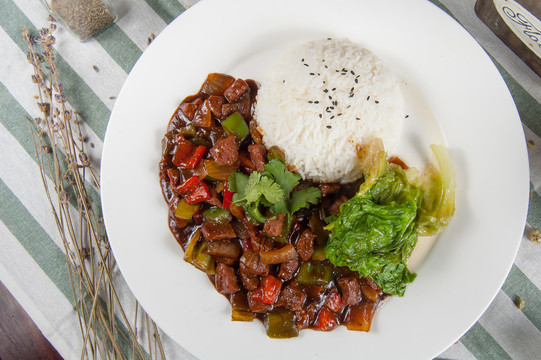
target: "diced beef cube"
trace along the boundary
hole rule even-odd
[[[248,151],[250,155],[250,157],[258,172],[263,172],[264,170],[264,166],[266,163],[266,147],[260,144],[253,144],[248,146]]]
[[[329,210],[329,215],[334,215],[339,213],[340,211],[340,205],[347,201],[348,200],[346,196],[343,195],[334,201]]]
[[[237,236],[238,237],[243,240],[250,239],[250,236],[248,228],[241,222],[236,219],[234,219],[231,223]]]
[[[181,106],[181,110],[184,115],[185,115],[187,119],[192,120],[193,120],[195,114],[198,109],[199,109],[203,102],[201,98],[198,98],[192,102],[187,103],[183,103]]]
[[[222,106],[224,102],[224,98],[220,96],[215,95],[211,95],[208,99],[209,108],[216,118],[221,118],[222,114]]]
[[[295,274],[297,270],[299,265],[299,261],[296,259],[297,260],[293,260],[286,262],[282,263],[280,266],[279,273],[279,277],[284,280],[288,280],[292,279]]]
[[[240,268],[247,273],[255,275],[266,276],[269,271],[269,266],[260,260],[260,256],[256,252],[252,250],[248,250],[241,256],[240,261]]]
[[[215,273],[215,284],[216,288],[220,293],[225,294],[231,294],[235,293],[240,290],[235,272],[235,270],[231,267],[222,263],[219,263],[216,268]]]
[[[290,285],[281,290],[276,306],[282,306],[292,311],[297,311],[301,309],[307,297],[305,293],[301,290]]]
[[[285,214],[279,214],[275,216],[275,219],[271,220],[266,220],[263,227],[263,231],[269,236],[274,237],[280,236],[282,234],[284,222]]]
[[[338,286],[342,295],[342,302],[344,306],[353,305],[358,303],[361,299],[360,287],[358,281],[353,277],[345,277],[338,279]]]
[[[247,290],[251,291],[256,289],[259,285],[259,276],[253,274],[247,273],[243,267],[241,267],[239,271],[240,278],[242,283]]]
[[[309,284],[304,284],[303,288],[307,295],[310,299],[319,299],[324,295],[325,291],[325,287],[321,285]]]
[[[226,118],[230,115],[237,111],[242,115],[246,122],[251,119],[251,110],[252,104],[249,96],[243,96],[233,103],[224,103],[222,106],[222,119]]]
[[[336,183],[328,183],[324,184],[321,184],[319,187],[322,193],[323,198],[324,197],[330,194],[335,194],[339,191],[340,187],[340,185]]]
[[[247,173],[251,174],[252,172],[256,170],[256,168],[250,157],[249,153],[245,150],[241,150],[240,152],[239,150],[239,158],[240,166],[244,168],[245,169]]]
[[[236,235],[232,226],[230,223],[220,224],[216,224],[209,222],[201,226],[201,231],[205,240],[210,241],[228,239],[235,238]]]
[[[235,136],[230,136],[225,138],[221,138],[216,141],[215,145],[211,148],[210,153],[213,158],[218,164],[223,165],[231,165],[235,164],[238,160],[239,155],[237,146]]]
[[[312,256],[314,252],[314,240],[317,236],[309,229],[305,229],[302,233],[299,238],[296,245],[297,252],[304,261],[308,261]]]
[[[265,237],[261,235],[259,231],[253,229],[249,229],[248,231],[250,235],[251,247],[252,245],[253,250],[258,251],[268,251],[274,248],[274,241]]]
[[[360,287],[363,298],[368,299],[373,302],[377,302],[378,300],[379,295],[382,291],[381,287],[377,284],[371,279],[367,277],[363,277],[359,279],[360,285]]]
[[[240,255],[241,251],[241,247],[237,239],[226,239],[222,240],[217,240],[208,242],[208,246],[207,251],[210,255],[215,256],[229,258],[234,259],[238,259]]]
[[[315,319],[317,314],[318,308],[318,303],[315,301],[308,304],[308,305],[302,308],[298,311],[296,311],[297,327],[298,329],[302,329],[308,327]]]
[[[196,127],[204,127],[206,128],[211,127],[212,123],[212,115],[211,111],[209,107],[208,100],[205,100],[203,104],[196,112],[193,119],[193,125]]]
[[[213,254],[212,258],[213,257],[216,263],[222,263],[227,265],[231,265],[231,266],[237,263],[238,259],[231,258],[227,257],[219,256],[214,256]]]
[[[222,202],[221,202],[219,194],[213,186],[208,186],[208,188],[210,195],[210,199],[206,200],[207,203],[221,208],[222,206]]]
[[[249,85],[242,79],[236,79],[224,92],[224,97],[230,102],[234,102],[249,89]]]
[[[253,291],[249,291],[247,298],[248,302],[248,305],[251,311],[257,313],[264,313],[269,311],[272,309],[273,305],[269,304],[266,304],[262,302],[257,301],[252,298],[252,295]]]

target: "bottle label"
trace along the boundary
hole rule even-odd
[[[541,60],[541,20],[536,17],[521,5],[513,0],[492,0],[498,12],[502,18],[509,27],[525,45],[527,45]]]

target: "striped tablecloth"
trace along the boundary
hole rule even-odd
[[[34,98],[35,88],[30,79],[32,70],[26,59],[27,48],[21,36],[23,25],[33,31],[47,25],[48,11],[36,0],[0,0],[0,272],[0,279],[22,305],[44,334],[66,359],[79,358],[82,351],[76,312],[73,310],[71,289],[65,265],[65,257],[57,229],[42,187],[26,117],[33,118],[39,115]],[[504,285],[484,315],[461,339],[438,357],[442,359],[541,359],[541,245],[531,242],[527,236],[533,228],[541,229],[541,79],[530,69],[481,22],[474,13],[474,0],[433,0],[435,4],[443,8],[462,24],[491,56],[509,87],[519,111],[528,145],[531,177],[531,191],[528,221],[517,258]],[[167,24],[193,4],[195,0],[132,0],[119,2],[122,6],[119,20],[111,29],[84,43],[78,42],[61,28],[56,32],[59,68],[70,104],[83,116],[88,126],[89,156],[99,160],[106,127],[116,97],[130,70],[147,46],[149,36],[159,33]],[[194,358],[187,351],[163,334],[164,349],[168,358]],[[133,304],[135,300],[117,272],[117,289],[124,304]],[[514,304],[518,295],[525,300],[525,306],[520,310]],[[492,176],[505,169],[504,163]]]

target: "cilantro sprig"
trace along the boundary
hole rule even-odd
[[[292,191],[293,188],[298,185],[301,179],[300,175],[288,171],[284,162],[278,159],[274,159],[265,165],[263,172],[252,172],[249,176],[240,172],[232,173],[229,178],[228,187],[234,193],[233,198],[234,203],[241,206],[257,221],[263,222],[274,217],[265,217],[262,212],[267,208],[271,214],[286,214],[289,218],[294,213],[302,208],[310,206],[310,204],[316,204],[321,196],[321,191],[315,187],[311,187]]]

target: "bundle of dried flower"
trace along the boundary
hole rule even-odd
[[[33,120],[27,119],[30,126],[43,185],[64,246],[73,295],[73,303],[79,318],[80,332],[83,342],[80,358],[112,358],[116,359],[133,358],[140,359],[165,357],[157,327],[139,307],[137,303],[132,311],[134,317],[133,321],[128,320],[117,293],[113,276],[114,259],[110,249],[103,222],[99,215],[99,200],[93,202],[90,193],[100,189],[98,174],[85,150],[85,138],[82,128],[82,118],[69,107],[55,60],[53,46],[55,42],[54,31],[57,25],[51,17],[49,26],[40,30],[39,35],[34,36],[24,27],[22,36],[29,49],[27,57],[33,68],[32,82],[37,85],[37,103],[41,115]],[[146,333],[148,352],[139,344],[138,336]],[[138,321],[143,323],[138,329]]]

